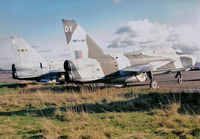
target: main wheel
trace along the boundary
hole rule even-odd
[[[150,83],[150,88],[155,89],[159,86],[158,85],[156,81],[154,80],[153,79]]]
[[[183,80],[181,79],[183,78],[180,78],[177,80],[178,84],[181,84]]]

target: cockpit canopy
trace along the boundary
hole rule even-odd
[[[176,47],[172,47],[176,52],[178,54],[183,54],[182,50],[180,48]]]

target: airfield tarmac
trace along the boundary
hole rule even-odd
[[[196,91],[200,91],[200,71],[186,71],[188,72],[183,72],[183,82],[184,83],[180,84],[177,83],[177,79],[173,78],[175,77],[175,74],[168,74],[155,76],[155,78],[158,82],[159,89],[160,89],[168,91],[192,91],[190,92]],[[17,83],[32,83],[32,81],[21,81],[12,79],[12,75],[9,73],[0,73],[0,82]],[[128,87],[132,87],[140,89],[149,89],[149,80],[145,82],[136,83],[126,86]]]
[[[19,80],[15,80],[12,78],[12,74],[7,72],[0,72],[0,82],[14,83],[20,83],[20,81]]]
[[[189,91],[193,92],[196,91],[200,91],[200,71],[187,71],[183,72],[183,83],[178,85],[177,80],[175,77],[176,74],[175,73],[171,74],[168,74],[155,76],[155,80],[159,82],[158,83],[159,89],[171,91]],[[137,88],[144,89],[148,89],[149,87],[149,80],[145,82],[143,82],[132,84]]]

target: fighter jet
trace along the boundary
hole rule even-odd
[[[102,50],[91,38],[83,29],[82,27],[73,20],[66,20],[62,20],[67,42],[67,46],[69,49],[71,55],[69,59],[64,62],[65,76],[66,82],[83,83],[89,83],[100,82],[108,84],[121,84],[125,86],[129,83],[140,82],[146,81],[147,77],[151,80],[150,83],[150,87],[154,89],[158,87],[157,81],[155,80],[154,76],[161,74],[165,74],[173,72],[177,73],[175,78],[178,78],[178,83],[182,83],[182,71],[189,69],[193,65],[195,64],[195,57],[191,56],[180,53],[174,49],[171,49],[167,51],[159,50],[147,51],[135,53],[134,52],[126,53],[121,53],[105,54]]]
[[[68,48],[71,57],[67,59],[51,61],[49,62],[45,60],[32,49],[22,38],[16,37],[11,37],[12,43],[16,53],[16,58],[17,62],[12,66],[13,78],[22,79],[36,79],[40,81],[46,77],[50,75],[54,75],[57,80],[64,77],[65,81],[68,83],[84,84],[85,83],[100,83],[120,85],[125,86],[130,83],[141,82],[146,81],[148,77],[150,80],[150,87],[154,89],[158,88],[158,84],[154,77],[161,74],[176,73],[175,78],[178,78],[178,83],[182,83],[182,71],[186,70],[195,64],[195,58],[192,56],[186,55],[175,50],[176,49],[164,50],[156,50],[139,52],[119,53],[106,54],[91,38],[83,29],[82,27],[73,20],[62,20]]]
[[[21,38],[18,36],[11,36],[11,41],[12,47],[14,51],[15,56],[15,60],[16,60],[14,64],[12,64],[12,76],[14,79],[25,80],[34,80],[42,82],[47,82],[56,81],[63,82],[64,80],[63,72],[64,73],[65,72],[63,66],[63,60],[60,60],[48,61],[43,58],[26,42]]]

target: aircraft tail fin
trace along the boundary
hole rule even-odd
[[[39,63],[37,62],[41,63],[46,61],[32,48],[31,47],[31,46],[20,37],[16,36],[12,36],[10,37],[11,41],[12,47],[14,51],[16,59],[16,61],[18,64],[25,63]]]
[[[98,58],[105,57],[105,55],[101,48],[93,41],[87,33],[87,32],[84,31],[82,27],[73,20],[67,20],[63,19],[62,21],[66,38],[67,42],[67,46],[68,46],[70,52],[71,58],[77,59],[86,58],[91,58],[95,59]]]

